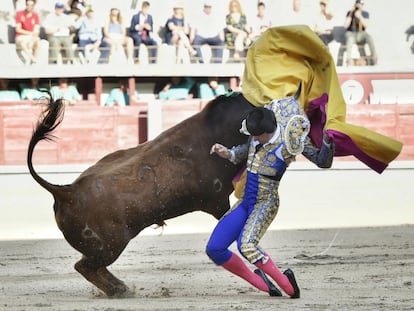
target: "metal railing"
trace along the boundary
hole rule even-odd
[[[72,52],[73,58],[68,56],[69,53],[62,47],[54,47],[56,53],[51,53],[51,47],[48,47],[48,55],[47,64],[105,64],[129,62],[137,64],[141,63],[152,64],[182,63],[193,64],[197,64],[201,63],[206,64],[214,63],[218,64],[233,63],[244,63],[245,59],[245,55],[239,58],[233,58],[234,48],[226,46],[221,47],[213,46],[193,46],[193,48],[200,48],[202,55],[198,55],[192,56],[185,48],[172,45],[163,44],[155,46],[146,46],[142,44],[139,47],[135,46],[133,52],[134,57],[131,61],[127,59],[127,53],[124,47],[121,51],[111,52],[111,47],[100,47],[97,49],[92,49],[88,47],[84,48],[80,47],[76,44],[72,44]],[[17,53],[21,55],[21,50],[15,47]],[[51,55],[58,55],[53,59]],[[138,53],[139,51],[139,58],[135,57]],[[222,52],[218,52],[221,48]],[[21,56],[20,59],[24,62]]]

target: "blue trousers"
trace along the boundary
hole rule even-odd
[[[210,62],[213,63],[222,63],[223,55],[224,40],[223,42],[218,35],[216,37],[206,38],[196,35],[192,44],[196,48],[197,54],[201,63],[203,63],[203,61],[202,52],[200,47],[204,44],[207,44],[211,46],[212,57]]]
[[[217,265],[221,265],[228,261],[233,253],[228,249],[233,242],[237,241],[237,246],[239,251],[249,262],[254,263],[266,256],[265,252],[258,246],[261,239],[269,226],[277,214],[279,203],[279,199],[277,190],[278,182],[270,180],[268,178],[248,173],[245,194],[242,200],[238,201],[233,209],[229,212],[219,221],[210,238],[206,248],[206,253]]]

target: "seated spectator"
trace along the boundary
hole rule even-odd
[[[129,35],[133,38],[134,42],[135,50],[135,58],[137,64],[139,57],[139,48],[141,43],[149,47],[150,63],[155,63],[156,61],[157,50],[156,48],[157,42],[151,37],[153,32],[153,18],[151,14],[149,14],[150,3],[147,1],[143,1],[140,11],[132,17],[131,22],[129,29]]]
[[[58,85],[56,86],[52,86],[50,90],[53,100],[62,99],[66,100],[65,104],[70,105],[74,105],[78,103],[82,98],[82,97],[77,89],[75,85],[69,84],[69,82],[67,78],[59,78],[58,81]]]
[[[334,24],[333,23],[333,17],[334,17],[332,13],[328,7],[328,0],[321,0],[319,4],[320,4],[320,10],[316,18],[313,30],[319,37],[323,41],[326,46],[334,40],[333,31]]]
[[[333,19],[334,15],[330,10],[328,6],[328,0],[323,0],[319,1],[320,9],[314,23],[313,31],[318,35],[325,45],[327,45],[334,40],[333,29],[334,28]]]
[[[130,105],[130,91],[128,85],[128,81],[126,81],[122,80],[121,82],[120,80],[120,86],[111,90],[107,99],[105,103],[105,106],[126,106]],[[137,90],[135,90],[134,94],[132,97],[132,101],[137,101],[138,99],[139,94]]]
[[[251,42],[249,38],[250,29],[247,23],[247,16],[243,13],[241,5],[238,0],[231,0],[229,4],[229,12],[226,16],[226,33],[225,38],[227,46],[232,49],[232,57],[234,61],[239,61],[242,56],[244,56],[245,48],[250,45]]]
[[[84,16],[79,19],[75,24],[75,28],[78,29],[78,36],[80,52],[79,56],[82,63],[86,63],[92,61],[92,55],[95,55],[95,58],[98,59],[100,55],[99,48],[101,46],[102,38],[102,31],[101,27],[95,19],[93,10],[90,7],[86,12]]]
[[[223,84],[220,84],[218,78],[210,77],[207,83],[202,83],[200,84],[199,97],[202,99],[211,99],[217,96],[222,95],[226,93],[226,90]]]
[[[190,36],[192,43],[195,48],[197,53],[196,55],[200,63],[204,63],[204,61],[201,49],[201,45],[207,44],[212,47],[211,52],[211,56],[210,63],[221,63],[223,58],[224,36],[224,25],[216,15],[212,13],[212,3],[208,1],[204,1],[204,5],[202,13],[200,16],[195,17],[191,24],[191,31]]]
[[[18,101],[21,99],[20,96],[19,92],[16,90],[14,90],[9,87],[9,82],[11,82],[7,79],[1,78],[0,81],[0,101]]]
[[[167,20],[166,25],[167,32],[166,33],[166,42],[171,45],[182,46],[187,49],[191,56],[195,56],[197,53],[195,49],[191,46],[189,38],[190,30],[189,25],[185,19],[184,14],[184,9],[182,5],[176,4],[173,9],[173,15]]]
[[[73,43],[73,39],[71,35],[71,31],[73,28],[73,21],[68,15],[64,13],[65,5],[61,2],[56,2],[55,7],[55,11],[47,16],[44,23],[45,33],[47,34],[47,38],[49,42],[49,64],[56,64],[58,59],[58,54],[61,48],[65,55],[64,61],[65,59],[69,63],[73,63],[74,59],[74,53],[72,45]]]
[[[120,51],[124,50],[126,55],[126,59],[129,64],[133,64],[133,39],[127,35],[125,25],[120,10],[117,8],[113,8],[110,10],[110,14],[105,24],[103,29],[104,37],[103,41],[109,46],[110,50],[104,50],[102,51],[104,59],[109,59],[109,56],[114,57],[122,54],[123,58],[124,53]],[[121,54],[115,54],[120,52]]]
[[[292,2],[292,6],[281,16],[281,20],[277,21],[279,26],[286,25],[297,25],[299,24],[304,25],[308,25],[312,30],[313,24],[313,16],[303,9],[301,0],[291,0]]]
[[[366,30],[370,16],[368,12],[363,9],[364,4],[364,0],[356,0],[354,6],[351,10],[347,12],[346,18],[344,26],[347,30],[345,34],[346,41],[347,66],[353,65],[352,54],[352,50],[353,44],[367,44],[370,50],[371,54],[368,58],[368,65],[373,65],[377,64],[377,57],[376,50],[373,39],[369,33]],[[360,55],[363,57],[364,55]]]
[[[264,2],[258,2],[257,9],[257,13],[251,24],[251,31],[249,36],[251,41],[253,41],[257,40],[257,38],[261,36],[263,32],[267,30],[268,28],[272,27],[272,23],[270,18],[266,15],[266,6]]]
[[[44,98],[48,96],[49,95],[45,92],[47,89],[47,87],[41,84],[39,78],[32,78],[27,86],[26,84],[21,85],[21,99],[24,100],[36,100]]]
[[[189,99],[195,97],[192,90],[195,85],[195,81],[189,77],[172,77],[170,82],[164,85],[162,89],[158,94],[159,99],[167,99],[172,100]]]
[[[72,15],[74,19],[74,20],[78,20],[80,18],[86,13],[87,9],[91,9],[90,8],[84,0],[70,0],[69,3],[69,9],[67,13],[68,15]]]
[[[24,63],[27,64],[33,64],[37,63],[39,46],[40,39],[39,35],[40,31],[40,21],[39,16],[34,10],[35,0],[26,0],[26,6],[25,10],[18,11],[16,14],[16,31],[15,36],[16,48],[19,52]]]

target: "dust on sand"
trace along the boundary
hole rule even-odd
[[[245,282],[212,263],[205,254],[204,250],[208,238],[208,234],[148,236],[136,237],[120,257],[109,269],[129,285],[135,293],[135,297],[109,300],[72,268],[81,256],[63,240],[46,240],[6,241],[0,242],[0,310],[51,310],[55,311],[74,310],[246,310],[414,310],[414,226],[408,226],[271,231],[266,234],[261,244],[283,270],[289,267],[294,270],[301,292],[301,299],[290,299],[286,296],[277,298],[258,291]]]

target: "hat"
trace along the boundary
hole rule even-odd
[[[320,0],[319,4],[320,3],[322,3],[326,5],[328,4],[328,0]]]
[[[355,3],[356,4],[361,3],[359,4],[364,4],[364,0],[356,0]]]
[[[55,5],[55,9],[59,8],[57,9],[63,9],[65,7],[63,3],[61,2],[56,2]]]
[[[263,107],[258,107],[250,111],[246,119],[246,127],[248,132],[253,136],[258,136],[264,133],[271,133],[275,131],[277,122],[274,113],[270,110]]]

